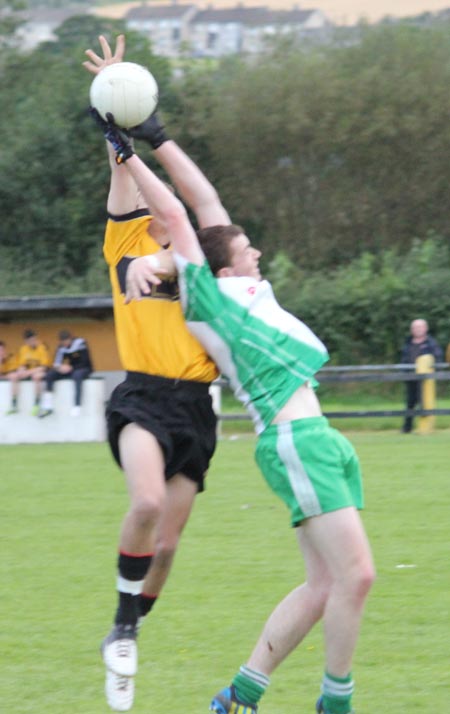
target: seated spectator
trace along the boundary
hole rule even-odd
[[[42,390],[42,382],[45,377],[51,361],[49,351],[45,344],[39,340],[36,332],[31,329],[26,329],[23,334],[24,343],[19,349],[16,362],[16,368],[7,374],[7,378],[12,382],[12,402],[7,414],[13,414],[18,412],[18,396],[19,382],[23,380],[33,380],[35,387],[35,402],[31,414],[36,415],[39,410],[39,406]]]
[[[14,371],[15,367],[15,362],[13,354],[7,354],[6,344],[4,341],[0,341],[0,380],[4,380],[8,378],[8,373]]]
[[[60,343],[55,356],[53,366],[48,372],[46,378],[46,390],[42,396],[41,407],[38,415],[41,419],[53,413],[53,386],[55,381],[62,379],[71,378],[75,383],[75,402],[71,412],[71,416],[79,416],[81,409],[82,383],[92,373],[93,367],[87,343],[83,338],[75,337],[67,330],[62,330],[59,334]]]

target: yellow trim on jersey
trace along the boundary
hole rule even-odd
[[[34,348],[26,344],[22,345],[19,350],[17,360],[17,365],[30,369],[42,366],[49,367],[51,363],[50,355],[46,346],[42,342]]]
[[[104,247],[104,257],[109,266],[113,297],[116,336],[120,358],[123,368],[128,371],[136,371],[168,378],[209,382],[215,379],[218,374],[216,367],[197,340],[188,330],[185,323],[179,298],[176,280],[164,285],[159,289],[153,289],[150,296],[126,305],[120,285],[117,267],[123,257],[138,257],[160,251],[162,247],[150,236],[148,231],[151,220],[149,215],[131,217],[127,220],[109,219],[106,227]]]

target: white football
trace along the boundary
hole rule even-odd
[[[138,64],[130,62],[123,62],[108,65],[97,74],[92,82],[90,89],[90,103],[105,120],[107,113],[112,113],[116,124],[120,127],[127,129],[138,125],[147,119],[155,110],[158,102],[158,86],[155,79],[148,69]]]

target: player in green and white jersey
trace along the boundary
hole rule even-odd
[[[210,709],[218,714],[255,714],[272,672],[304,638],[317,621],[323,620],[325,647],[325,670],[316,710],[325,714],[346,714],[350,713],[353,688],[351,665],[366,597],[374,578],[374,569],[370,549],[358,511],[363,505],[361,477],[357,456],[348,440],[327,424],[314,391],[314,375],[328,359],[326,348],[307,326],[279,306],[267,281],[261,280],[258,263],[260,255],[239,226],[213,226],[196,234],[180,201],[136,155],[126,136],[110,122],[103,130],[116,151],[117,161],[125,165],[157,217],[165,223],[174,250],[184,308],[189,327],[211,355],[253,417],[258,436],[256,459],[267,482],[287,505],[305,562],[307,580],[283,599],[269,618],[251,655],[228,686],[213,698]],[[128,298],[139,295],[143,280],[157,275],[158,265],[141,258],[132,262],[133,272],[127,279],[129,285]]]

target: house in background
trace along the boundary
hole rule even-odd
[[[298,39],[313,35],[323,35],[330,29],[331,24],[320,10],[302,10],[295,6],[292,10],[273,11],[264,6],[256,7],[247,7],[238,4],[235,8],[217,9],[212,7],[198,12],[191,21],[190,42],[193,56],[218,57],[237,53],[256,54],[265,50],[268,41],[278,36],[290,35]]]
[[[231,8],[217,8],[210,6],[206,9],[202,9],[198,6],[173,3],[168,5],[155,5],[151,3],[145,3],[130,10],[124,17],[128,28],[147,34],[152,43],[154,52],[169,57],[178,56],[181,47],[194,57],[218,57],[239,53],[255,54],[265,50],[268,40],[278,35],[293,35],[299,39],[314,35],[318,37],[324,34],[332,25],[320,10],[303,10],[295,6],[290,10],[273,11],[264,6],[251,7],[239,4]]]
[[[151,40],[153,52],[158,55],[169,57],[177,57],[183,44],[190,43],[190,22],[199,9],[195,5],[171,3],[163,5],[157,4],[144,4],[129,10],[125,17],[126,24],[128,28],[146,35]]]
[[[53,8],[37,7],[23,12],[23,22],[16,32],[16,43],[25,51],[30,51],[42,43],[56,40],[55,30],[68,19],[77,15],[91,14],[96,16],[122,18],[128,29],[144,34],[150,40],[155,54],[175,59],[181,52],[196,57],[217,57],[244,52],[254,54],[264,51],[268,39],[289,34],[301,39],[311,35],[320,39],[332,25],[320,10],[310,9],[303,10],[296,6],[289,10],[273,10],[264,6],[251,7],[240,4],[230,8],[216,8],[211,5],[204,9],[199,5],[176,1],[165,4],[146,2],[138,5],[134,3],[126,4],[119,13],[119,6],[110,6],[116,9],[114,14],[106,8],[82,5],[73,5],[66,8]]]
[[[36,48],[39,44],[46,42],[54,42],[57,38],[54,32],[58,27],[73,16],[84,15],[88,12],[85,5],[74,5],[64,8],[48,8],[40,6],[27,10],[20,14],[23,23],[16,29],[16,42],[19,47],[26,52],[31,51]]]

